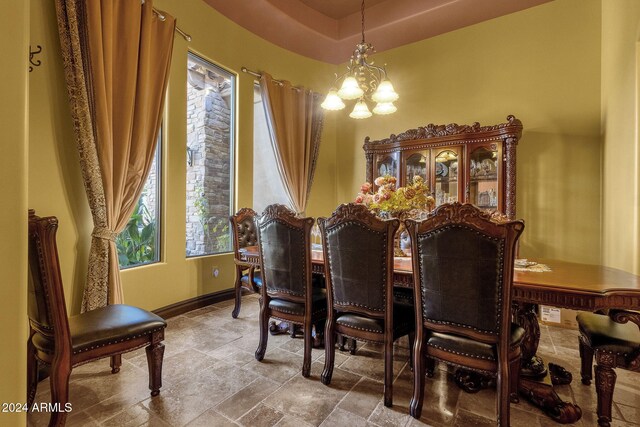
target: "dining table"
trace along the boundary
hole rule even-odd
[[[560,366],[546,363],[537,353],[541,333],[537,312],[538,305],[544,305],[593,312],[615,309],[640,310],[640,277],[622,270],[600,265],[577,263],[554,259],[531,260],[525,268],[514,268],[512,293],[514,321],[526,330],[522,345],[522,366],[519,384],[519,393],[541,409],[550,417],[560,423],[573,423],[581,418],[582,412],[578,405],[562,400],[553,387],[560,384],[569,384],[572,380],[572,374]],[[413,274],[411,257],[394,257],[394,287],[413,288]],[[460,369],[456,374],[457,382],[467,391],[473,392],[493,384],[488,379]],[[325,269],[323,252],[320,245],[313,245],[311,252],[313,274],[324,275]],[[257,246],[250,246],[239,250],[245,261],[259,267],[259,251]],[[539,264],[546,269],[529,268]]]

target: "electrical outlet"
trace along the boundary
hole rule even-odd
[[[217,266],[213,266],[215,267],[212,267],[212,275],[215,279],[216,278],[218,277],[220,272],[218,267]]]

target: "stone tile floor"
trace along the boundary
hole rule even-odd
[[[476,394],[467,394],[456,387],[446,366],[440,364],[434,379],[427,379],[422,420],[415,420],[407,414],[412,391],[412,374],[407,364],[408,352],[406,340],[396,345],[394,360],[394,406],[386,409],[382,402],[383,361],[380,346],[358,343],[358,351],[354,356],[337,351],[332,386],[324,386],[319,379],[323,366],[324,350],[314,350],[311,378],[302,378],[301,373],[303,341],[285,335],[270,336],[264,362],[256,362],[254,355],[258,340],[257,316],[259,308],[256,294],[243,297],[243,306],[238,320],[231,317],[232,300],[169,319],[166,335],[163,374],[163,387],[159,396],[153,399],[149,396],[146,357],[143,349],[125,355],[121,372],[115,375],[110,374],[108,358],[73,369],[70,387],[70,400],[74,408],[68,418],[67,426],[249,426],[424,426],[472,426],[495,425],[495,391],[484,390]],[[575,426],[597,426],[595,387],[580,384],[577,331],[543,326],[540,353],[546,360],[560,364],[574,373],[573,385],[556,387],[563,400],[577,403],[583,409],[583,417]],[[640,375],[617,369],[618,377],[614,397],[613,426],[640,426]],[[511,405],[511,425],[531,427],[557,425],[522,398],[520,403]],[[28,418],[29,427],[47,425],[48,413],[31,413]],[[39,385],[36,402],[49,402],[48,380]]]

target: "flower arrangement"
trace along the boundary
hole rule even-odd
[[[396,189],[397,178],[387,175],[375,179],[374,183],[378,187],[378,191],[374,193],[372,184],[368,182],[363,183],[354,203],[364,204],[369,209],[377,214],[385,213],[392,217],[396,217],[405,216],[412,211],[429,211],[435,206],[435,201],[429,193],[429,189],[423,178],[418,175],[414,176],[410,184]]]

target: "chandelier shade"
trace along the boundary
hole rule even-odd
[[[372,100],[379,103],[391,103],[397,100],[399,96],[395,91],[391,82],[387,80],[383,80],[378,86],[376,90],[372,96]]]
[[[397,107],[391,102],[382,102],[377,104],[375,108],[373,109],[373,113],[380,115],[384,115],[391,114],[397,111]]]
[[[338,90],[338,95],[340,98],[348,100],[357,99],[363,96],[364,92],[360,87],[354,76],[349,76],[344,79],[341,87],[339,91]]]
[[[373,102],[377,103],[372,112],[376,114],[391,114],[398,110],[394,103],[399,97],[388,78],[385,67],[374,65],[374,61],[369,59],[369,55],[375,52],[373,45],[365,42],[364,19],[365,1],[362,0],[361,8],[362,24],[362,40],[356,46],[347,66],[347,71],[340,76],[336,75],[336,86],[341,88],[337,91],[332,87],[321,105],[325,110],[339,110],[345,108],[344,100],[358,100],[349,116],[356,119],[369,118],[372,114],[366,102]],[[338,84],[341,79],[342,83]]]
[[[353,111],[349,114],[350,117],[356,119],[362,119],[367,118],[372,116],[372,114],[369,110],[367,105],[364,101],[360,100],[361,101],[358,101],[354,107]]]
[[[331,89],[327,95],[321,106],[324,109],[333,111],[338,110],[344,109],[345,105],[341,98],[339,97],[337,92],[335,89]]]

